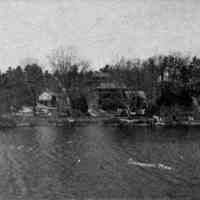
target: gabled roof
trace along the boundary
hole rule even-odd
[[[39,97],[39,101],[50,101],[51,100],[53,96],[58,96],[57,93],[50,91],[46,91],[42,93]]]

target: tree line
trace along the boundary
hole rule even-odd
[[[159,111],[163,107],[167,108],[178,107],[184,110],[189,110],[193,109],[196,101],[196,106],[198,106],[198,99],[200,92],[200,59],[196,56],[194,57],[184,56],[180,54],[168,54],[170,55],[154,56],[142,61],[138,59],[132,60],[125,60],[123,57],[120,61],[113,65],[106,65],[101,71],[110,73],[112,78],[116,81],[123,82],[126,86],[135,90],[142,90],[146,93],[148,101],[149,109],[150,113],[155,113]]]
[[[147,94],[149,112],[154,113],[159,111],[163,106],[169,108],[173,107],[175,104],[184,108],[191,109],[194,105],[194,104],[198,106],[198,98],[200,90],[200,58],[194,57],[184,56],[180,54],[168,54],[170,55],[155,56],[144,60],[136,59],[128,59],[122,58],[117,62],[111,65],[106,65],[98,71],[109,74],[113,82],[124,84],[125,86],[134,90],[142,90]],[[0,112],[7,112],[20,109],[24,105],[29,105],[35,107],[37,100],[39,94],[46,89],[52,90],[57,92],[61,92],[65,91],[72,99],[73,108],[85,112],[87,111],[87,106],[86,97],[89,93],[91,86],[90,81],[94,74],[95,73],[89,63],[89,62],[77,58],[73,51],[68,49],[67,50],[59,49],[53,52],[49,57],[50,65],[52,68],[52,72],[47,71],[43,71],[41,66],[37,64],[28,64],[23,68],[20,66],[13,68],[9,67],[7,71],[3,73],[0,73],[0,103]]]

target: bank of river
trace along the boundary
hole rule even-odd
[[[42,199],[103,199],[164,199],[181,198],[200,197],[198,182],[200,178],[199,171],[200,140],[199,129],[195,128],[164,128],[160,129],[156,128],[140,127],[131,128],[126,130],[94,124],[78,127],[19,127],[2,131],[0,133],[0,199],[25,199],[23,200]],[[130,157],[132,161],[143,163],[160,163],[170,167],[174,170],[169,171],[161,168],[147,168],[129,164]]]
[[[113,116],[107,117],[90,117],[88,116],[72,118],[70,117],[62,117],[64,118],[58,117],[48,117],[42,116],[44,117],[38,116],[26,116],[6,115],[8,116],[0,117],[0,128],[4,128],[25,127],[37,127],[41,126],[54,127],[69,127],[86,125],[93,124],[100,124],[106,126],[114,126],[122,128],[141,127],[139,126],[146,127],[176,127],[181,126],[188,127],[193,126],[200,127],[200,120],[187,121],[175,122],[157,122],[155,123],[152,118],[135,119],[131,119],[118,117],[111,117]]]

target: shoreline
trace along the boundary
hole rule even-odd
[[[37,127],[41,126],[54,127],[75,127],[82,126],[90,124],[98,124],[104,126],[110,126],[122,128],[141,127],[164,128],[169,127],[200,127],[200,120],[185,121],[166,123],[168,122],[162,123],[151,123],[149,119],[149,122],[147,117],[145,122],[145,120],[138,123],[133,120],[130,120],[126,118],[114,117],[91,117],[85,116],[72,118],[70,117],[66,118],[62,117],[58,118],[43,117],[39,116],[8,116],[6,117],[0,117],[0,129],[8,128],[23,127]]]

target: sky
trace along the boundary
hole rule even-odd
[[[65,48],[72,46],[77,49],[78,54],[81,58],[89,60],[93,68],[97,69],[105,65],[117,61],[122,55],[126,58],[145,58],[159,54],[167,54],[170,52],[180,52],[192,55],[200,56],[200,0],[47,0],[0,0],[0,70],[5,70],[8,66],[15,67],[28,59],[39,60],[40,63],[47,68],[49,66],[47,58],[53,50],[61,47]]]

